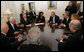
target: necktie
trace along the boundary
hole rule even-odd
[[[14,31],[15,29],[14,24],[13,26]]]
[[[54,20],[54,16],[53,19],[53,23],[55,23]]]

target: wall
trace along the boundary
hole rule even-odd
[[[44,13],[45,18],[46,16],[46,20],[48,20],[50,16],[52,11],[53,11],[61,18],[59,19],[63,19],[63,15],[62,14],[64,13],[65,9],[68,4],[69,1],[57,1],[57,9],[52,10],[48,10],[48,8],[47,3],[48,5],[47,1],[6,1],[6,3],[3,1],[1,1],[1,17],[4,16],[3,14],[2,14],[4,10],[5,10],[7,5],[5,4],[8,3],[8,6],[11,10],[12,9],[13,14],[10,15],[14,17],[15,17],[18,24],[20,22],[19,18],[20,19],[21,8],[21,4],[24,3],[25,5],[25,9],[28,9],[29,11],[28,4],[30,2],[35,2],[36,15],[37,14],[38,16],[39,11],[43,11]],[[83,7],[82,6],[82,8],[83,8]],[[5,17],[6,17],[7,16],[5,16]],[[2,21],[3,21],[3,20],[2,19]]]

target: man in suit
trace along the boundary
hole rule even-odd
[[[64,18],[61,24],[59,25],[68,29],[69,29],[69,24],[71,20],[70,16],[69,18],[69,13],[66,11],[65,10],[64,17]]]
[[[52,12],[50,18],[48,22],[48,27],[50,24],[50,26],[52,29],[51,28],[52,32],[54,32],[56,25],[57,27],[60,23],[60,21],[59,16],[55,15],[55,12]]]
[[[22,40],[23,39],[19,36],[15,37],[7,37],[7,34],[5,33],[7,33],[9,29],[7,24],[6,23],[2,23],[1,26],[1,32],[0,41],[1,45],[0,43],[1,47],[1,51],[17,51],[17,47],[18,47]],[[10,33],[11,33],[11,32],[10,31]]]
[[[55,15],[55,12],[52,12],[50,18],[48,22],[48,25],[52,24],[50,25],[52,26],[61,24],[60,23],[59,16]]]
[[[22,13],[20,15],[20,19],[23,18],[24,13],[25,14],[23,10]]]
[[[66,37],[60,37],[60,41],[58,45],[58,49],[59,49],[59,51],[81,51],[82,50],[82,47],[81,46],[83,46],[83,45],[81,45],[81,37],[83,33],[82,33],[82,31],[80,30],[81,29],[81,24],[79,20],[72,20],[69,25],[70,30],[72,32],[72,35],[70,35],[69,37],[66,36]],[[65,41],[63,41],[64,38],[66,38],[66,40]],[[67,37],[67,38],[66,37]]]
[[[36,18],[36,12],[35,14],[34,10],[31,10],[30,12],[31,20],[35,20]]]
[[[70,1],[68,6],[66,7],[65,11],[68,11],[70,16],[72,15],[70,14],[74,14],[77,13],[77,9],[76,5],[72,5],[74,4]]]
[[[26,15],[25,13],[23,16],[24,17],[20,19],[20,23],[21,25],[20,26],[25,28],[31,26],[31,24],[30,20]]]
[[[30,21],[31,19],[31,18],[30,14],[28,10],[26,10],[26,14],[27,18],[29,18]]]
[[[18,34],[19,34],[19,30],[20,30],[18,26],[17,27],[16,22],[14,18],[12,16],[10,19],[10,22],[7,22],[9,29],[8,33],[7,34],[8,37],[13,37]]]

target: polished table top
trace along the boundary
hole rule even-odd
[[[41,42],[45,45],[46,45],[51,48],[52,51],[58,51],[58,41],[56,41],[56,38],[58,38],[63,35],[63,29],[59,29],[57,28],[56,27],[55,32],[52,32],[50,27],[46,25],[44,26],[40,25],[42,26],[38,26],[41,31],[40,32],[41,38]],[[28,35],[26,35],[27,39],[27,40],[22,43],[21,45],[24,44],[29,44],[29,40]],[[41,29],[44,28],[43,30]],[[32,28],[32,27],[31,26],[31,28]]]

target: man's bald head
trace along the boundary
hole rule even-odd
[[[11,17],[10,19],[10,23],[15,24],[16,24],[16,22],[15,18]]]
[[[1,23],[1,32],[6,33],[7,33],[9,29],[7,24],[5,23]]]
[[[81,22],[78,20],[72,20],[69,25],[69,27],[71,31],[75,30],[76,31],[81,29]]]

